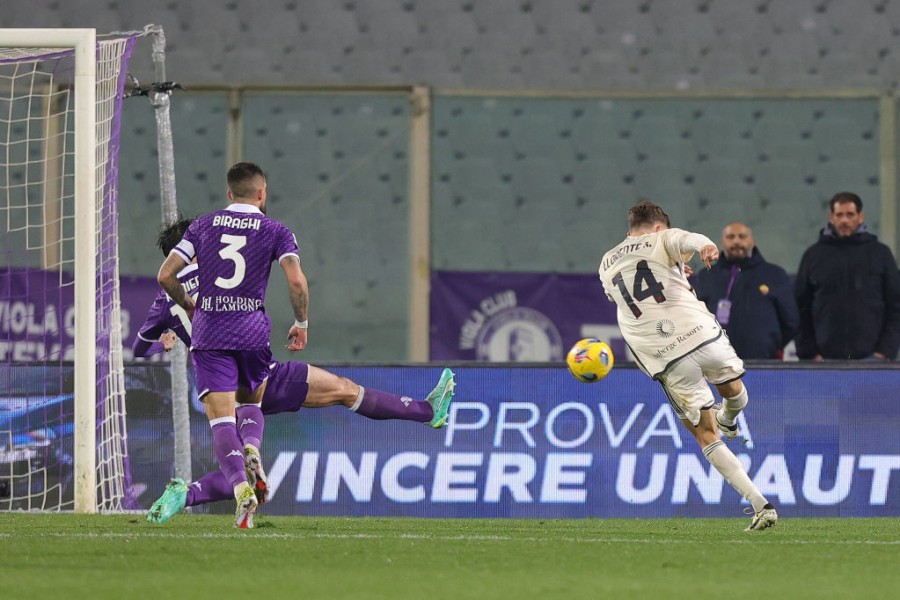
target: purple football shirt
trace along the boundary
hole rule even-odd
[[[294,236],[286,226],[266,216],[254,206],[245,204],[232,204],[225,209],[201,216],[194,220],[173,252],[177,252],[185,261],[190,262],[196,257],[203,270],[193,321],[192,350],[256,350],[268,347],[271,327],[271,322],[264,308],[265,295],[272,263],[290,255],[299,256],[299,250]]]
[[[186,312],[171,299],[164,290],[160,290],[153,302],[144,322],[138,331],[133,347],[134,357],[147,357],[162,351],[164,347],[157,342],[160,336],[167,330],[173,331],[188,348],[191,344],[191,324]],[[186,293],[192,296],[196,295],[199,283],[199,270],[197,264],[190,264],[178,273],[177,277]]]

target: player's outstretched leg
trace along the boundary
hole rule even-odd
[[[186,506],[190,507],[212,502],[234,498],[233,488],[224,474],[219,469],[208,473],[188,485]]]
[[[442,374],[436,387],[426,396],[426,401],[432,406],[433,412],[433,416],[428,425],[434,428],[440,428],[446,426],[449,407],[454,395],[455,386],[454,373],[448,368],[444,368]]]
[[[248,482],[256,497],[258,504],[263,504],[268,500],[269,490],[267,483],[267,476],[262,465],[262,460],[258,449],[254,445],[247,443],[244,448],[245,456],[245,464]]]
[[[166,487],[163,493],[152,505],[147,515],[147,520],[152,523],[163,523],[185,508],[188,491],[188,486],[182,478],[173,478]]]
[[[340,404],[358,414],[374,420],[388,420],[395,419],[413,421],[439,428],[446,424],[448,408],[454,394],[455,384],[452,371],[444,369],[438,384],[425,400],[414,400],[413,398],[362,386],[345,377],[341,377],[320,368],[308,365],[308,378],[302,370],[298,376],[290,378],[280,371],[268,381],[264,405],[268,401],[270,413],[278,412],[270,409],[272,405],[289,404],[280,398],[288,398],[297,382],[308,383],[308,390],[301,406],[308,408],[319,408]],[[304,364],[291,362],[281,364],[279,369],[292,368]],[[291,397],[296,398],[296,391]]]

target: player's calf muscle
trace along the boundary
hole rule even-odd
[[[311,366],[309,377],[309,391],[303,406],[312,408],[330,406],[337,404],[342,404],[348,408],[353,406],[356,401],[359,391],[359,385],[347,378],[338,376],[325,370],[316,368]]]

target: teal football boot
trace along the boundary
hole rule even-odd
[[[164,523],[176,514],[183,510],[185,506],[188,487],[182,478],[174,478],[167,485],[163,494],[153,503],[147,516],[147,520],[152,523]]]
[[[446,427],[449,407],[454,395],[454,391],[455,387],[454,374],[449,368],[445,368],[437,385],[428,395],[425,400],[432,406],[433,412],[433,418],[427,425],[433,428],[441,428]]]

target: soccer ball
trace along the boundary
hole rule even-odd
[[[569,372],[577,379],[582,382],[589,383],[597,382],[607,376],[614,364],[614,357],[610,346],[606,343],[594,338],[585,338],[575,343],[568,353],[566,361]]]

